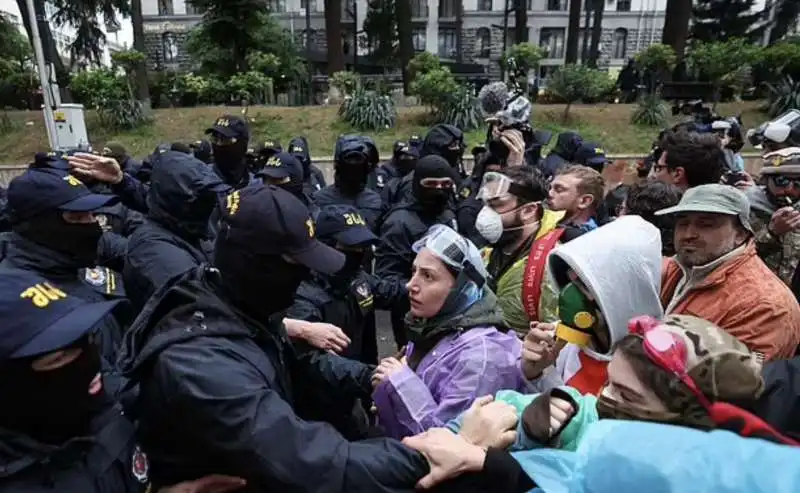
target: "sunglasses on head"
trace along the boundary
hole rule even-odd
[[[785,176],[781,175],[777,175],[772,178],[773,182],[777,187],[784,188],[791,186],[796,189],[800,189],[800,177],[792,178]]]
[[[799,442],[783,435],[760,418],[734,405],[722,402],[712,402],[700,389],[688,373],[688,348],[684,340],[677,335],[663,327],[662,323],[651,316],[633,318],[629,323],[629,332],[642,338],[645,353],[654,364],[673,375],[688,388],[706,410],[712,421],[718,428],[731,430],[742,436],[749,437],[756,437],[787,445],[800,446]]]

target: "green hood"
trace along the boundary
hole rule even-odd
[[[418,334],[425,339],[436,337],[448,332],[458,330],[467,330],[474,327],[494,326],[500,329],[504,327],[502,311],[497,302],[496,296],[488,287],[484,287],[482,297],[462,313],[450,315],[442,318],[435,317],[430,319],[414,318],[408,313],[405,320],[409,331]]]

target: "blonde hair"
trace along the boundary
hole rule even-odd
[[[605,193],[605,181],[602,175],[597,171],[589,167],[581,165],[571,165],[557,173],[557,176],[573,176],[578,178],[579,182],[576,187],[578,191],[581,195],[591,195],[593,198],[593,207],[598,207],[604,199]]]

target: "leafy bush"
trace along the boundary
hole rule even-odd
[[[441,64],[437,56],[429,52],[425,51],[414,56],[408,64],[408,71],[412,81],[418,77],[439,69],[441,69]]]
[[[453,125],[459,128],[463,131],[473,130],[479,128],[483,125],[482,113],[479,107],[479,103],[474,93],[472,86],[460,86],[457,91],[449,97],[440,109],[440,116],[439,121]]]
[[[545,53],[543,49],[532,43],[520,43],[512,46],[506,53],[504,57],[500,60],[501,66],[504,70],[508,70],[508,60],[513,58],[517,68],[522,72],[527,73],[538,66],[539,62],[543,57]]]
[[[605,94],[613,87],[614,83],[606,72],[581,65],[568,64],[558,68],[548,80],[548,89],[567,103],[563,116],[565,122],[569,120],[569,111],[573,103],[583,100],[594,100]]]
[[[676,53],[672,47],[664,44],[657,43],[649,46],[637,54],[635,60],[641,69],[649,69],[658,72],[665,72],[670,71],[675,67],[677,59]]]
[[[251,103],[260,104],[273,99],[272,79],[259,72],[250,71],[232,76],[225,85],[228,90],[232,100],[245,101]]]
[[[724,83],[729,83],[734,79],[744,66],[756,63],[762,58],[762,53],[759,47],[754,46],[746,40],[739,38],[734,38],[721,42],[694,42],[688,54],[689,61],[694,70],[700,74],[714,86],[715,93],[714,104],[720,99],[720,92]]]
[[[420,103],[428,107],[432,113],[436,113],[440,105],[449,97],[457,92],[459,88],[458,83],[450,72],[448,68],[444,67],[440,67],[436,69],[417,76],[411,85],[411,92],[418,97]]]
[[[359,86],[360,80],[358,75],[349,71],[340,71],[333,74],[331,78],[331,85],[339,91],[344,96],[352,95]]]
[[[645,94],[638,100],[638,105],[633,114],[631,120],[632,124],[659,127],[663,128],[667,125],[669,114],[666,106],[658,94]]]
[[[144,112],[144,107],[140,101],[129,99],[123,99],[121,100],[105,100],[101,102],[97,108],[98,117],[100,124],[104,127],[116,130],[129,130],[135,128],[148,122]]]
[[[392,127],[396,121],[397,113],[393,99],[389,96],[365,89],[358,84],[351,95],[346,96],[339,109],[340,116],[352,126],[361,131],[374,131],[387,129]]]
[[[99,108],[104,100],[126,100],[129,96],[129,90],[126,79],[123,75],[114,70],[106,68],[100,68],[93,70],[78,72],[72,75],[69,88],[77,102],[81,103],[88,108]]]
[[[766,84],[769,90],[769,95],[767,111],[770,117],[775,117],[791,109],[800,108],[800,82],[787,75],[782,78],[777,84]]]
[[[5,107],[11,107],[19,109],[38,109],[37,101],[41,98],[36,94],[40,86],[39,80],[36,74],[32,72],[18,72],[0,80],[0,106]]]
[[[783,41],[770,46],[764,49],[761,63],[763,68],[767,70],[772,81],[778,81],[782,75],[789,75],[796,79],[800,79],[800,44]]]

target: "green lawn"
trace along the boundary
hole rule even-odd
[[[544,128],[557,132],[569,129],[577,130],[588,140],[597,141],[611,154],[641,153],[647,151],[659,129],[630,125],[630,116],[634,109],[633,105],[598,104],[594,105],[575,105],[571,111],[571,121],[566,125],[561,122],[564,105],[533,105],[533,121],[535,128]],[[87,112],[87,123],[90,139],[95,147],[100,147],[109,140],[120,140],[134,156],[148,155],[159,142],[190,141],[199,138],[216,117],[227,112],[237,114],[241,108],[211,107],[154,110],[154,123],[130,132],[116,133],[100,126],[93,112]],[[285,146],[293,136],[304,135],[308,138],[313,157],[330,158],[336,136],[354,131],[347,124],[338,120],[336,107],[318,107],[253,107],[249,109],[255,139],[278,139]],[[7,112],[12,128],[0,136],[0,164],[20,164],[28,162],[34,153],[48,148],[41,112]],[[383,155],[389,154],[393,141],[407,138],[413,133],[424,134],[427,126],[423,124],[424,108],[400,108],[398,120],[394,128],[371,134],[378,144]],[[758,110],[759,102],[721,104],[718,111],[725,116],[741,113],[746,126],[751,127],[767,119]],[[467,140],[469,146],[484,142],[485,130],[468,133]]]

